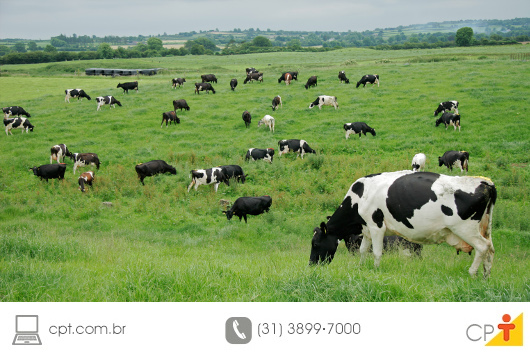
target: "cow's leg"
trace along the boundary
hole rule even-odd
[[[217,192],[218,188],[218,187],[220,183],[215,183],[214,188],[215,192]]]
[[[360,247],[359,248],[360,254],[361,264],[363,263],[366,257],[366,255],[369,251],[372,245],[372,239],[366,236],[363,236]]]
[[[246,224],[247,222],[247,216],[248,215],[244,214],[243,215],[245,222]]]
[[[188,187],[188,194],[191,188],[195,183],[195,179],[192,179],[192,181]]]
[[[379,267],[380,262],[382,255],[384,244],[384,237],[385,227],[379,228],[375,225],[371,226],[367,226],[369,231],[372,239],[372,245],[374,257],[375,257],[374,262],[374,267]],[[365,238],[367,237],[363,237],[363,239]]]

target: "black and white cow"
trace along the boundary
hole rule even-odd
[[[269,212],[269,210],[272,204],[272,198],[267,195],[266,196],[256,197],[241,197],[236,200],[232,206],[229,211],[223,211],[224,215],[225,213],[229,221],[234,216],[238,216],[241,222],[242,217],[247,224],[247,215],[259,215],[265,212]]]
[[[258,72],[258,70],[252,67],[250,68],[246,68],[246,74],[248,75],[250,73],[254,73]]]
[[[180,120],[174,111],[163,112],[162,119],[161,128],[162,128],[165,121],[166,125],[167,128],[168,124],[168,122],[170,126],[172,122],[176,125],[176,124],[180,124]]]
[[[348,78],[346,77],[345,72],[346,71],[340,71],[338,75],[338,77],[340,81],[340,83],[341,83],[345,82],[343,83],[349,84],[350,82]]]
[[[176,169],[162,160],[154,160],[149,162],[139,164],[135,166],[135,170],[140,181],[144,186],[144,178],[152,176],[159,174],[168,173],[175,175],[176,173]]]
[[[436,116],[441,112],[445,113],[447,111],[454,111],[456,115],[457,113],[458,115],[458,107],[459,103],[460,102],[452,100],[454,101],[450,101],[442,102],[440,103],[437,108],[434,112],[434,116]]]
[[[51,153],[50,160],[50,164],[52,164],[52,161],[55,160],[59,163],[64,162],[64,158],[66,157],[70,157],[71,153],[70,152],[65,144],[59,144],[51,147],[50,151]]]
[[[194,184],[196,192],[199,185],[207,185],[214,184],[215,193],[217,192],[219,184],[223,182],[229,187],[229,180],[224,174],[221,167],[215,167],[215,168],[192,170],[191,175],[192,181],[188,187],[188,193]]]
[[[78,100],[82,100],[83,98],[87,98],[87,100],[91,100],[91,98],[88,94],[87,95],[83,89],[66,89],[65,92],[66,96],[65,97],[65,102],[70,102],[70,98],[77,98]]]
[[[279,148],[279,156],[280,156],[289,152],[295,152],[300,155],[303,160],[304,153],[311,153],[316,154],[316,151],[309,147],[309,146],[305,140],[290,139],[288,140],[281,140],[278,142]]]
[[[461,127],[460,124],[460,114],[455,114],[448,112],[444,112],[440,118],[436,120],[435,125],[436,127],[440,125],[442,122],[445,126],[447,131],[448,126],[454,126],[454,130],[456,131],[457,126],[458,128],[459,132]]]
[[[237,86],[238,82],[236,78],[232,78],[234,79],[231,79],[230,83],[230,87],[233,92]]]
[[[246,110],[245,110],[242,115],[242,118],[245,123],[246,128],[249,128],[251,124],[251,113]]]
[[[444,165],[452,171],[453,167],[454,166],[461,169],[462,173],[464,170],[468,171],[469,153],[465,151],[461,151],[449,150],[451,151],[446,151],[442,157],[438,157],[439,165],[440,167]]]
[[[42,165],[38,167],[33,167],[29,169],[33,171],[34,175],[40,177],[41,180],[45,179],[48,183],[48,179],[64,179],[64,176],[66,168],[66,164],[61,163],[59,164],[50,164]]]
[[[275,111],[275,110],[278,106],[283,107],[282,101],[280,96],[279,95],[275,97],[274,97],[272,101],[272,110]]]
[[[314,229],[309,264],[332,262],[340,240],[345,240],[350,234],[363,235],[360,251],[361,262],[372,245],[375,258],[375,267],[379,266],[383,248],[384,235],[398,235],[412,242],[420,244],[439,244],[445,242],[459,250],[471,247],[476,250],[475,257],[468,273],[475,276],[482,261],[484,265],[484,278],[488,277],[490,273],[494,254],[494,249],[491,237],[492,213],[497,195],[496,188],[490,179],[479,177],[456,177],[427,172],[414,173],[408,170],[370,175],[359,179],[352,184],[340,206],[327,222]]]
[[[212,91],[213,94],[215,94],[215,90],[214,89],[210,83],[195,83],[195,93],[197,94],[201,94],[198,92],[202,91],[206,91],[209,95],[209,91]]]
[[[216,76],[213,74],[208,74],[204,75],[201,75],[201,77],[202,83],[209,82],[219,83],[217,81],[217,80]]]
[[[356,88],[357,88],[362,84],[364,89],[367,83],[374,85],[377,84],[379,88],[379,75],[364,75],[357,83]]]
[[[30,117],[32,116],[21,107],[19,106],[10,106],[12,107],[8,107],[2,108],[4,114],[4,118],[7,118],[11,116],[16,116],[20,117],[20,115],[25,115],[26,117]]]
[[[95,165],[98,170],[99,170],[100,164],[99,158],[98,158],[97,154],[91,153],[71,153],[69,157],[70,157],[70,159],[74,161],[73,173],[75,174],[77,168],[79,167],[83,167],[89,165]]]
[[[136,81],[132,82],[119,83],[116,88],[122,88],[124,94],[127,93],[128,95],[128,90],[132,90],[132,89],[136,90],[137,93],[138,91],[138,82]]]
[[[360,139],[361,133],[365,135],[365,137],[367,132],[371,133],[374,136],[376,136],[376,133],[374,129],[370,127],[364,122],[355,122],[351,123],[345,123],[343,127],[346,132],[345,136],[347,140],[351,134],[358,134]]]
[[[173,100],[174,111],[176,112],[177,109],[180,109],[182,112],[182,109],[184,109],[188,111],[190,110],[190,108],[187,103],[185,99],[181,99],[177,100]]]
[[[265,125],[269,127],[270,131],[274,132],[275,126],[275,119],[271,116],[269,115],[265,115],[258,123],[258,127],[262,126],[260,125]]]
[[[416,172],[419,171],[425,170],[426,159],[426,155],[423,153],[418,153],[413,156],[412,163],[411,162],[412,171]]]
[[[78,179],[79,189],[82,191],[80,192],[84,192],[86,191],[85,186],[85,184],[91,186],[93,185],[94,177],[94,172],[92,171],[88,171],[83,173],[82,173]]]
[[[176,78],[172,79],[172,88],[175,88],[175,90],[177,86],[180,87],[186,82],[186,79],[184,78]]]
[[[115,104],[119,105],[117,106],[122,106],[120,102],[112,96],[99,96],[101,97],[96,97],[97,107],[97,111],[99,111],[102,106],[105,105],[109,105],[111,109],[112,108],[115,108]]]
[[[6,135],[13,134],[11,131],[13,129],[22,129],[22,133],[26,132],[27,134],[29,131],[33,132],[34,128],[34,126],[30,123],[28,119],[23,117],[17,117],[15,118],[7,118],[9,119],[4,118],[3,121],[5,128]]]
[[[274,149],[272,148],[264,149],[254,148],[250,148],[247,152],[245,158],[246,162],[247,161],[251,159],[254,161],[259,159],[260,160],[264,160],[270,162],[268,163],[272,163],[274,154]]]
[[[304,87],[307,89],[314,86],[316,87],[317,85],[317,76],[311,76],[308,80]]]
[[[326,105],[335,107],[335,109],[339,109],[338,108],[337,98],[334,96],[320,95],[314,102],[310,103],[309,108],[310,109],[311,109],[316,106],[318,106],[320,110],[323,105]]]
[[[282,73],[281,77],[278,79],[278,83],[280,83],[285,80],[285,77],[287,73],[289,73],[292,77],[292,79],[297,80],[298,71],[293,71],[293,72],[286,72]]]
[[[246,78],[245,77],[244,84],[246,84],[247,82],[260,81],[258,82],[263,82],[263,73],[256,72],[254,73],[249,73]]]
[[[227,179],[233,179],[237,182],[241,182],[244,185],[247,175],[245,175],[242,168],[238,165],[225,165],[220,167],[223,173]]]

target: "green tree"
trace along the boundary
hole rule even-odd
[[[26,51],[26,47],[24,43],[20,42],[18,42],[13,46],[13,50],[16,52],[21,53],[25,53]]]
[[[113,58],[114,56],[114,51],[108,43],[101,43],[98,48],[97,51],[99,55],[100,58],[109,59]]]
[[[36,42],[32,42],[34,41],[28,43],[28,50],[31,51],[36,51],[38,50],[38,46],[37,46]]]
[[[252,41],[252,45],[258,47],[272,47],[272,45],[271,41],[267,38],[263,36],[256,36]]]
[[[204,55],[205,51],[205,47],[199,44],[196,43],[191,47],[190,52],[193,55]]]
[[[56,46],[55,48],[53,45],[49,44],[44,48],[44,52],[53,53],[57,52]]]
[[[458,29],[456,33],[455,42],[457,46],[470,46],[472,42],[473,36],[473,29],[469,27],[463,27],[459,29]]]
[[[148,39],[147,42],[148,49],[157,51],[161,51],[163,48],[163,43],[161,39],[154,37],[152,37]]]
[[[0,45],[0,56],[2,56],[8,54],[10,51],[9,47],[8,47],[4,45]]]
[[[67,46],[67,42],[66,41],[53,37],[55,38],[51,38],[50,44],[55,47],[63,47]]]

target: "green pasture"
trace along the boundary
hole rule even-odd
[[[530,73],[529,62],[511,60],[511,55],[530,51],[527,46],[434,49],[430,50],[381,51],[350,49],[321,53],[277,53],[234,56],[194,56],[120,60],[80,61],[45,64],[2,66],[0,74],[0,105],[22,105],[30,114],[35,131],[26,135],[17,130],[0,140],[0,301],[530,301],[529,139]],[[436,158],[448,150],[467,150],[470,155],[469,175],[488,176],[496,184],[499,196],[493,214],[493,241],[496,252],[490,279],[471,278],[467,272],[473,258],[444,244],[425,246],[421,260],[401,252],[384,254],[379,268],[374,268],[372,258],[360,265],[359,254],[349,254],[342,244],[331,265],[308,267],[312,230],[336,210],[354,180],[371,173],[409,169],[413,154],[426,153],[428,171],[460,176],[461,172],[439,167]],[[80,170],[95,170],[95,184],[84,194],[80,193],[70,160],[64,180],[41,181],[27,168],[49,163],[51,146],[64,142],[72,152],[97,152],[102,163],[100,170],[88,166]],[[246,184],[220,185],[217,194],[210,185],[188,192],[190,170],[239,163],[248,175]],[[248,223],[225,219],[219,200],[270,194],[273,200],[270,213],[249,217]],[[318,153],[301,159],[293,155],[275,156],[273,163],[244,161],[247,148],[276,148],[279,139],[305,139]],[[434,110],[439,102],[458,99],[462,132],[435,126]],[[160,158],[177,168],[177,174],[147,178],[143,187],[136,177],[134,165]],[[85,77],[84,69],[93,67],[133,69],[142,68],[164,68],[157,76],[111,77]],[[177,112],[182,124],[160,127],[162,113],[173,109],[172,100],[185,98],[192,110]],[[378,136],[344,137],[343,123],[362,120],[375,129]],[[200,74],[217,74],[216,94],[194,94],[194,82],[200,82]],[[339,108],[308,109],[309,103],[322,94],[337,96]],[[94,99],[64,103],[64,89],[81,87]],[[96,111],[95,96],[114,95],[124,106]],[[363,74],[380,74],[381,87],[354,88]],[[246,66],[264,72],[264,82],[243,84]],[[283,71],[299,70],[299,79],[288,86],[277,81]],[[117,83],[138,80],[140,91],[123,94]],[[276,132],[256,123],[267,113],[276,118]],[[270,102],[275,95],[281,95],[284,106],[273,113]],[[187,81],[182,88],[172,89],[170,79],[184,76]],[[303,86],[311,75],[318,76],[318,87],[306,90]],[[252,128],[246,129],[241,117],[245,109],[252,114]],[[345,70],[351,84],[339,84],[338,71]],[[231,77],[240,81],[234,92],[229,87]]]

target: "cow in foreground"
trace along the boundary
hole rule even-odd
[[[177,100],[173,100],[173,105],[175,113],[177,109],[180,109],[182,112],[182,109],[184,109],[188,111],[190,110],[190,108],[187,103],[185,99],[181,99]]]
[[[144,186],[144,178],[152,176],[159,174],[168,173],[175,175],[176,173],[176,169],[162,160],[154,160],[149,162],[139,164],[135,166],[135,170],[140,181]]]
[[[275,111],[275,110],[278,106],[283,107],[282,101],[280,96],[279,95],[275,97],[274,97],[272,101],[272,110]]]
[[[247,215],[259,215],[265,212],[269,212],[269,210],[272,204],[272,197],[268,196],[254,197],[241,197],[236,200],[232,206],[229,211],[223,211],[224,215],[225,213],[229,221],[234,215],[240,218],[240,222],[243,217],[247,224]]]
[[[357,83],[356,88],[357,88],[362,84],[364,89],[367,83],[374,85],[377,84],[378,88],[379,86],[379,75],[364,75]]]
[[[264,160],[270,162],[268,163],[272,163],[274,154],[274,149],[272,148],[264,149],[254,148],[250,148],[247,152],[245,158],[246,162],[247,161],[251,159],[254,161],[259,159],[260,160]]]
[[[65,102],[70,102],[70,98],[77,98],[78,100],[82,100],[83,98],[87,98],[87,100],[91,100],[91,98],[88,94],[87,95],[83,89],[66,89],[65,92],[66,96],[65,97]]]
[[[438,157],[439,165],[440,167],[444,165],[452,171],[453,166],[461,169],[462,173],[464,170],[468,171],[469,153],[465,151],[461,151],[449,150],[451,151],[446,151],[442,157]]]
[[[332,106],[336,109],[338,109],[338,107],[337,98],[334,96],[320,95],[314,102],[310,103],[309,108],[310,109],[311,109],[316,106],[318,106],[320,110],[323,105]]]
[[[492,213],[497,195],[496,188],[490,179],[479,177],[456,177],[427,172],[398,171],[371,175],[359,179],[351,185],[341,205],[326,223],[323,222],[314,230],[309,264],[328,263],[332,261],[340,240],[345,240],[350,234],[363,235],[360,251],[362,261],[372,245],[375,267],[379,266],[383,249],[383,240],[385,235],[398,235],[412,242],[420,244],[439,244],[445,242],[459,250],[474,248],[476,250],[474,260],[469,270],[471,276],[475,276],[482,262],[484,270],[484,279],[490,275],[494,253],[494,249],[491,236],[492,222]]]
[[[217,192],[219,184],[223,182],[229,187],[229,179],[225,176],[220,167],[215,167],[215,168],[192,170],[191,175],[192,181],[188,187],[188,193],[194,184],[197,192],[198,186],[203,185],[207,185],[214,184],[215,193]]]
[[[365,137],[367,132],[368,132],[372,134],[372,136],[376,136],[376,134],[375,130],[367,125],[366,123],[362,122],[356,122],[352,123],[345,123],[343,127],[346,132],[345,136],[347,140],[351,134],[358,134],[360,139],[361,133],[365,135]]]
[[[341,83],[345,82],[343,83],[349,84],[350,82],[348,78],[346,77],[345,72],[346,71],[340,71],[338,75],[338,77],[340,81],[340,83]]]
[[[31,117],[32,116],[21,107],[19,106],[10,106],[12,107],[8,107],[2,108],[4,115],[4,119],[9,117],[11,116],[15,116],[20,117],[20,115],[23,115],[27,117]]]
[[[425,169],[426,159],[426,155],[423,153],[418,153],[413,156],[412,163],[411,162],[412,171],[416,172],[419,171],[424,171]]]
[[[132,89],[136,90],[137,93],[138,91],[138,82],[136,81],[132,82],[119,83],[116,88],[122,88],[124,94],[127,93],[128,95],[128,90],[132,90]]]
[[[195,92],[196,94],[200,94],[200,91],[206,91],[209,95],[209,91],[212,91],[213,94],[215,94],[215,91],[213,87],[210,83],[195,83]]]
[[[89,165],[95,165],[99,171],[100,163],[99,159],[96,153],[71,153],[69,157],[70,157],[70,159],[74,161],[73,171],[74,175],[78,167],[83,167]]]
[[[94,180],[94,172],[92,171],[88,171],[83,173],[82,173],[78,179],[79,189],[82,191],[80,192],[84,192],[86,191],[85,186],[86,185],[92,186],[92,184]]]
[[[66,164],[61,163],[59,164],[50,164],[42,165],[38,167],[33,167],[29,169],[33,171],[34,175],[40,177],[41,180],[45,179],[48,183],[48,179],[64,179],[64,176],[66,168]]]
[[[242,118],[245,123],[246,128],[249,128],[251,124],[251,113],[246,110],[245,110],[242,115]]]
[[[230,87],[233,92],[237,86],[238,82],[237,79],[233,78],[234,79],[231,79],[230,83]]]
[[[22,133],[27,132],[25,133],[29,133],[29,131],[33,132],[34,128],[34,126],[30,123],[28,119],[23,117],[18,117],[14,118],[10,118],[8,119],[4,118],[3,121],[5,128],[6,135],[13,134],[11,131],[13,129],[22,129]]]
[[[170,126],[172,122],[176,125],[176,124],[180,124],[180,120],[174,111],[167,111],[169,112],[165,112],[162,114],[162,118],[161,129],[163,126],[164,122],[166,123],[166,127],[168,126],[168,122]]]
[[[442,122],[445,126],[447,131],[448,126],[454,126],[454,130],[456,131],[457,126],[459,131],[460,131],[460,115],[458,114],[453,114],[449,112],[444,112],[440,118],[436,120],[435,126],[438,127]]]
[[[66,157],[70,157],[71,153],[70,152],[65,144],[59,144],[51,147],[50,152],[51,152],[50,159],[50,164],[52,164],[52,161],[55,160],[59,163],[64,162],[65,155]]]
[[[176,78],[172,79],[172,88],[175,88],[175,90],[177,86],[180,87],[186,82],[186,79],[184,78]]]
[[[238,165],[225,165],[220,167],[224,175],[227,179],[233,179],[237,182],[240,182],[244,185],[247,175],[245,175],[242,168]]]
[[[122,106],[120,102],[112,96],[99,96],[101,97],[96,97],[97,107],[97,111],[99,111],[102,106],[105,105],[109,105],[111,109],[112,108],[115,108],[115,104],[119,105],[117,106]]]
[[[274,132],[275,126],[275,119],[271,116],[269,115],[265,115],[258,123],[258,127],[262,126],[260,125],[265,125],[269,127],[270,131]]]
[[[317,85],[317,76],[311,76],[308,80],[304,87],[307,89],[314,86],[316,87]]]
[[[278,142],[279,148],[279,156],[291,152],[295,152],[300,155],[303,160],[304,153],[311,153],[316,154],[316,151],[309,146],[305,140],[290,139],[288,140],[281,140]]]
[[[443,102],[440,103],[437,108],[434,112],[434,116],[436,116],[440,113],[444,113],[447,111],[454,111],[456,115],[457,113],[458,115],[458,108],[459,102],[454,100],[453,101],[449,101]]]

